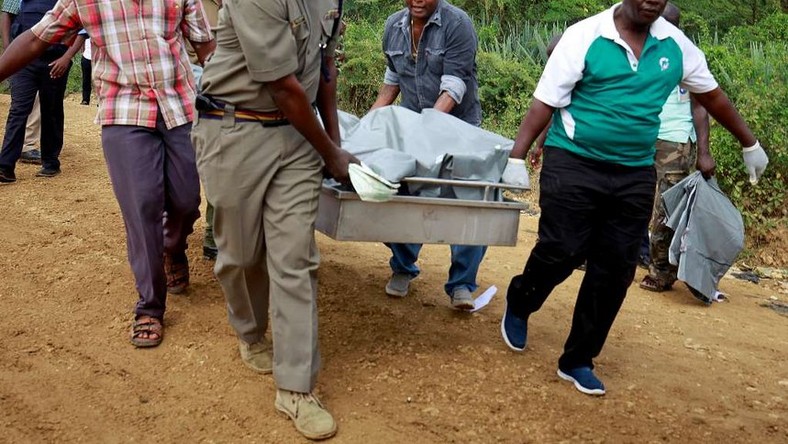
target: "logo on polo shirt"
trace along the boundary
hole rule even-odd
[[[662,71],[664,71],[668,69],[670,65],[670,60],[666,57],[662,57],[661,59],[660,57],[659,63]]]

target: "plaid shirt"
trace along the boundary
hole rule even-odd
[[[57,43],[71,40],[83,27],[91,37],[93,53],[93,77],[99,99],[99,109],[96,123],[103,125],[131,125],[155,128],[158,110],[162,115],[168,129],[193,121],[195,86],[183,39],[206,43],[213,38],[200,0],[99,1],[93,0],[60,0],[32,30],[37,37],[49,43]]]

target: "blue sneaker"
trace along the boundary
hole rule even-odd
[[[567,381],[573,382],[576,389],[585,394],[597,396],[601,396],[605,394],[605,389],[604,385],[594,374],[590,367],[579,367],[565,372],[560,369],[558,369],[557,373],[559,377]]]
[[[514,351],[520,352],[525,349],[527,341],[527,318],[523,319],[516,316],[508,310],[508,305],[507,303],[501,323],[501,332],[504,340],[508,347]]]

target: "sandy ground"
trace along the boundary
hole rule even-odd
[[[501,291],[486,309],[471,315],[451,311],[442,287],[448,268],[448,247],[426,246],[420,263],[424,270],[407,299],[391,300],[382,291],[389,273],[387,248],[379,244],[334,242],[320,234],[320,340],[324,363],[317,391],[340,423],[337,443],[596,442],[731,442],[788,443],[788,317],[762,306],[772,299],[788,300],[779,290],[726,278],[721,287],[730,301],[705,308],[682,287],[657,296],[633,286],[598,362],[598,372],[609,388],[604,398],[585,397],[555,375],[556,363],[569,327],[572,308],[582,271],[569,278],[531,319],[528,350],[521,354],[510,353],[499,336],[504,291],[511,276],[520,270],[535,238],[536,218],[523,215],[517,248],[491,248],[479,274],[482,288],[495,284]],[[239,363],[235,338],[226,320],[222,293],[212,274],[212,264],[201,258],[202,223],[191,237],[192,287],[186,296],[170,297],[165,342],[154,350],[136,350],[128,343],[128,331],[136,295],[126,258],[124,229],[102,159],[98,128],[91,123],[95,107],[82,107],[69,98],[62,175],[52,179],[34,179],[35,166],[19,165],[17,183],[0,187],[0,233],[3,249],[0,265],[0,442],[303,442],[289,423],[273,409],[273,379],[254,374]],[[4,120],[8,97],[0,97],[0,119]]]

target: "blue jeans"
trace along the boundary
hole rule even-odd
[[[457,287],[466,287],[470,292],[474,292],[478,287],[476,280],[478,269],[486,251],[487,246],[451,245],[451,264],[448,281],[444,287],[445,291],[449,296]],[[414,279],[421,272],[415,264],[423,244],[394,244],[386,244],[392,251],[392,257],[389,262],[393,273],[408,274]]]

